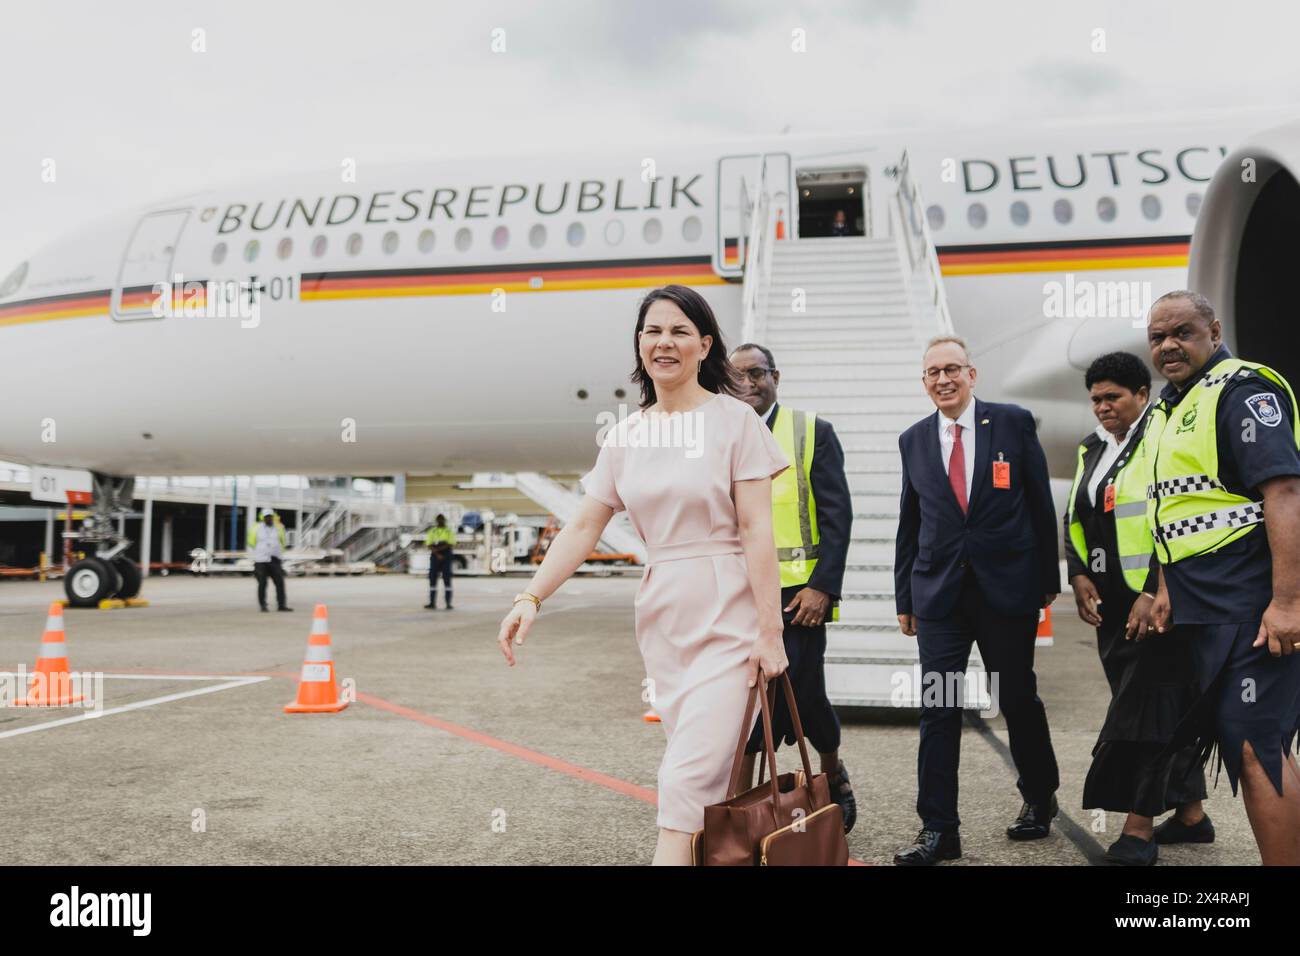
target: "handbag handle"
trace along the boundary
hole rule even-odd
[[[726,799],[735,797],[739,784],[745,745],[752,731],[754,702],[756,695],[760,703],[764,735],[764,754],[771,773],[770,785],[774,802],[778,797],[775,748],[772,732],[771,710],[768,698],[768,681],[760,668],[756,685],[748,699],[733,763]],[[791,684],[787,672],[780,675],[796,732],[805,773],[805,786],[812,798],[812,771]],[[759,786],[761,786],[763,769],[760,764]]]

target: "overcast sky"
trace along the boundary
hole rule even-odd
[[[466,2],[376,0],[310,3],[172,0],[8,5],[1,34],[0,279],[31,250],[101,213],[262,173],[333,167],[350,155],[361,163],[459,153],[514,153],[616,142],[654,146],[666,137],[712,139],[756,133],[952,128],[1273,106],[1300,105],[1300,71],[1295,66],[1300,4],[1277,2],[1230,6],[1215,0],[1117,0],[1113,2],[884,0],[766,3],[749,0]],[[806,53],[791,51],[795,29],[806,31]],[[41,182],[42,163],[54,159],[55,183]],[[505,53],[492,52],[493,30],[504,31]],[[1092,50],[1097,29],[1105,31],[1105,53]],[[203,31],[204,52],[193,51],[195,30]]]

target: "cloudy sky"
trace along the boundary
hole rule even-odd
[[[650,147],[666,138],[722,139],[733,135],[1033,124],[1300,104],[1300,72],[1294,67],[1300,5],[1268,2],[1230,7],[1214,0],[1003,0],[976,3],[936,0],[776,3],[747,0],[480,2],[287,2],[126,0],[9,6],[0,38],[4,148],[0,152],[0,277],[33,249],[99,214],[261,173],[337,167],[343,156],[365,162],[467,153],[514,153],[617,142]],[[795,30],[804,30],[806,51],[791,50]],[[41,180],[52,159],[55,180]],[[1105,52],[1093,51],[1101,30]]]

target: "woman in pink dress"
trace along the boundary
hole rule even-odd
[[[503,620],[497,640],[508,663],[514,665],[514,646],[522,644],[543,602],[588,558],[613,514],[625,509],[647,549],[647,566],[635,600],[636,638],[668,744],[658,774],[658,836],[654,864],[690,864],[690,835],[703,825],[703,807],[723,801],[747,699],[760,667],[769,679],[786,670],[780,602],[780,579],[772,528],[771,480],[790,464],[752,407],[734,396],[741,386],[708,303],[691,288],[673,285],[652,291],[640,306],[634,337],[636,369],[631,378],[641,386],[641,408],[607,432],[593,469],[581,479],[585,497],[577,517],[554,539],[538,572]]]

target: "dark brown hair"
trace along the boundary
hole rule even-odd
[[[641,361],[639,342],[650,306],[656,301],[665,300],[673,302],[695,326],[700,335],[712,337],[711,347],[702,362],[698,382],[708,391],[738,396],[743,388],[742,377],[730,361],[717,320],[707,301],[692,288],[674,284],[652,290],[641,302],[633,338],[635,368],[629,379],[641,389],[640,408],[645,409],[657,401],[653,380]]]

